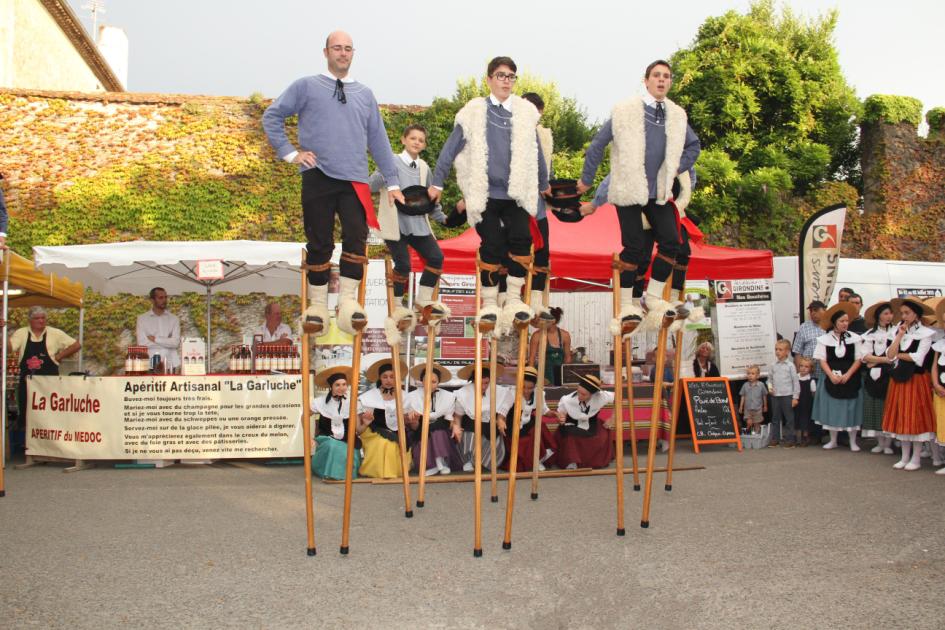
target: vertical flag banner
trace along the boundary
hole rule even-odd
[[[822,209],[811,216],[805,223],[800,233],[798,259],[799,267],[799,310],[801,322],[805,321],[807,313],[806,308],[811,301],[818,300],[828,304],[836,282],[839,264],[841,243],[847,209],[845,205],[839,204]]]

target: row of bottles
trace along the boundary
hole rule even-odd
[[[151,368],[147,348],[146,346],[128,346],[124,366],[124,371],[126,375],[141,375],[148,374]]]
[[[292,345],[266,346],[260,346],[256,348],[255,357],[249,345],[234,346],[229,359],[229,372],[234,373],[266,373],[273,371],[292,374],[301,373],[301,357],[297,347]]]

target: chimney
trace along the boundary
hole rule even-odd
[[[97,47],[124,88],[128,89],[128,53],[129,47],[127,35],[122,28],[113,26],[103,25],[98,28]]]

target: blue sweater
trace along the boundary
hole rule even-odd
[[[270,143],[279,157],[284,158],[296,150],[285,133],[284,122],[287,117],[298,114],[298,136],[301,149],[315,152],[316,166],[326,175],[336,179],[366,183],[368,179],[368,162],[365,149],[369,150],[389,185],[397,185],[397,169],[378,105],[370,89],[355,81],[344,83],[344,91],[347,102],[342,104],[335,96],[335,81],[324,75],[316,75],[297,80],[268,107],[262,118],[263,127]],[[307,169],[300,165],[300,171]]]
[[[495,105],[487,98],[487,115],[486,136],[488,151],[488,162],[487,166],[489,186],[488,198],[510,200],[508,185],[510,174],[511,146],[511,113],[503,107]],[[432,185],[442,189],[456,156],[465,148],[465,139],[461,125],[455,125],[451,134],[440,150],[432,179]],[[548,188],[548,172],[536,131],[536,143],[538,143],[538,174],[539,192]]]
[[[657,191],[656,178],[665,158],[666,144],[665,121],[657,122],[655,118],[656,106],[644,105],[645,138],[645,159],[644,166],[649,188],[649,197],[655,200]],[[587,184],[593,183],[598,168],[604,156],[605,149],[613,140],[612,120],[608,119],[591,142],[586,152],[585,161],[581,180]],[[687,124],[685,144],[681,155],[678,174],[688,170],[695,164],[701,150],[700,141],[691,127]]]

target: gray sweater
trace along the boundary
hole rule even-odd
[[[426,236],[432,234],[429,224],[426,217],[409,215],[397,212],[400,233],[404,235]],[[395,160],[398,172],[398,179],[391,183],[398,183],[401,189],[417,185],[427,185],[420,181],[419,169],[411,167],[396,155]],[[380,191],[386,185],[384,177],[378,170],[371,174],[368,184],[372,192]],[[441,207],[438,203],[430,215],[431,219],[441,223],[447,221]]]
[[[649,197],[655,200],[657,191],[656,177],[665,158],[666,144],[665,119],[657,122],[655,118],[656,110],[655,106],[644,105],[645,136],[645,157],[644,166],[649,188]],[[613,140],[612,120],[608,119],[587,148],[581,181],[587,184],[593,183],[596,172],[604,156],[605,149]],[[688,170],[695,164],[701,150],[700,141],[691,127],[687,125],[685,144],[679,163],[678,174]]]
[[[336,179],[366,183],[368,179],[368,162],[365,149],[369,150],[385,178],[392,183],[397,181],[397,167],[375,97],[369,88],[355,81],[344,83],[344,91],[347,102],[342,104],[335,96],[336,82],[323,74],[300,79],[291,84],[267,109],[262,118],[263,127],[270,143],[279,157],[284,158],[296,150],[285,133],[284,120],[293,115],[298,115],[298,136],[301,149],[315,152],[317,167],[326,175]],[[300,165],[300,171],[308,169]]]
[[[487,98],[487,115],[486,136],[488,151],[488,164],[489,198],[510,200],[508,185],[510,175],[512,114],[503,107],[495,105]],[[456,157],[466,146],[462,126],[456,125],[439,153],[431,184],[441,189]],[[548,188],[548,172],[536,131],[536,143],[538,143],[538,172],[539,192]]]

